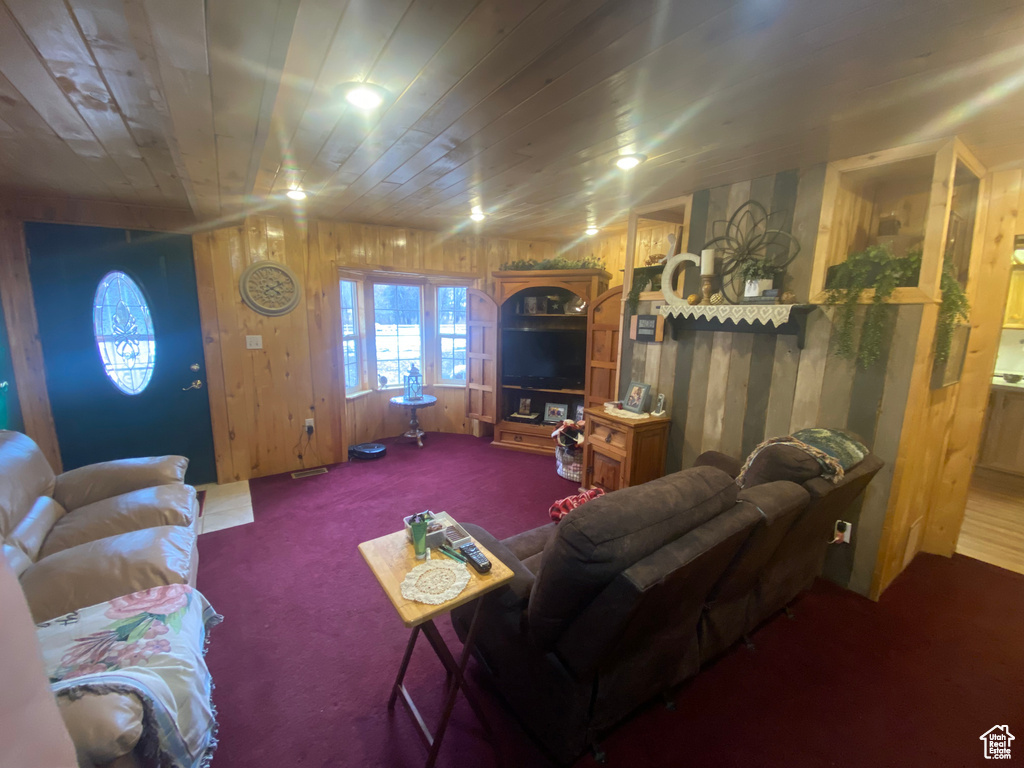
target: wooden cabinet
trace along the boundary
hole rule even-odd
[[[585,488],[599,487],[609,492],[634,485],[638,485],[663,475],[670,419],[666,417],[652,417],[639,421],[610,415],[602,408],[587,408],[583,463],[583,484]]]
[[[1011,279],[1004,320],[1004,328],[1024,329],[1024,267],[1015,267],[1011,273]]]
[[[994,385],[992,389],[986,417],[986,423],[977,465],[983,467],[1020,475],[1024,475],[1024,387],[1016,388],[1009,386]]]
[[[548,406],[564,408],[565,418],[574,418],[577,407],[583,404],[585,382],[590,376],[586,355],[591,345],[587,310],[599,295],[606,296],[610,274],[600,269],[574,270],[494,271],[497,327],[495,336],[497,351],[494,444],[500,447],[541,454],[554,454],[553,425],[540,423]],[[532,422],[514,418],[518,414],[535,414]],[[601,314],[602,327],[610,322]],[[608,300],[609,311],[618,305]],[[471,372],[470,381],[476,381],[476,372]]]

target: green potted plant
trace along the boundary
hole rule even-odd
[[[741,266],[741,273],[744,283],[744,298],[761,297],[764,291],[774,288],[776,279],[782,272],[782,268],[764,259],[756,258],[747,258]]]

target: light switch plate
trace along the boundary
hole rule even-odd
[[[246,349],[263,349],[262,340],[262,335],[246,335]]]

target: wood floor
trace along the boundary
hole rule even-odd
[[[1019,573],[1024,573],[1024,478],[996,471],[979,468],[975,470],[968,496],[965,515],[957,546],[958,553]]]

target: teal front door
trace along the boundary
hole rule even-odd
[[[25,224],[31,278],[46,371],[46,379],[64,470],[110,459],[172,454],[188,456],[190,462],[186,480],[193,484],[215,481],[216,475],[191,238],[181,235],[50,224]]]

